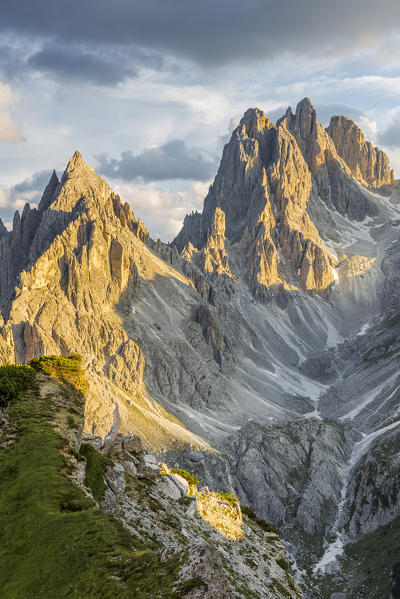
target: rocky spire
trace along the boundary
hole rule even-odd
[[[201,254],[201,267],[207,272],[211,273],[216,272],[219,274],[225,274],[230,277],[233,276],[230,269],[228,255],[225,248],[225,213],[218,206],[215,211],[208,238],[207,243]]]
[[[1,218],[0,219],[0,237],[9,235],[8,234],[8,231],[3,222]]]
[[[266,289],[279,286],[288,289],[304,288],[321,290],[328,289],[333,279],[331,268],[335,261],[325,249],[317,231],[307,214],[307,205],[312,189],[312,176],[294,137],[288,129],[286,121],[273,125],[261,110],[254,108],[247,111],[225,147],[217,176],[205,200],[203,213],[185,220],[184,228],[175,241],[179,250],[184,249],[178,245],[185,239],[193,245],[186,245],[185,258],[198,261],[198,256],[193,247],[198,243],[197,248],[208,259],[203,261],[203,270],[221,272],[221,262],[226,267],[228,261],[221,235],[215,235],[216,219],[220,213],[226,217],[226,236],[232,246],[238,243],[242,272],[246,272],[251,286],[256,295],[260,295],[257,289],[261,286]],[[315,111],[307,98],[301,104],[294,117],[288,110],[287,118],[296,130],[305,148],[309,139],[318,131]],[[197,235],[190,236],[196,223],[198,231],[207,232],[202,239]],[[323,135],[329,137],[322,128]]]
[[[53,172],[47,185],[44,191],[38,207],[39,211],[42,212],[48,208],[53,200],[53,196],[60,182],[54,169]]]
[[[244,126],[249,137],[254,137],[258,133],[262,131],[266,128],[270,129],[274,127],[263,111],[258,108],[249,108],[244,114],[239,124]]]
[[[366,140],[364,135],[360,128],[349,118],[342,116],[333,116],[326,130],[334,142],[336,150],[346,163],[351,170],[354,177],[361,183],[375,188],[392,184],[394,180],[394,173],[389,166],[389,160],[386,154]]]
[[[362,220],[368,215],[373,215],[375,207],[365,196],[354,180],[354,174],[343,158],[339,154],[332,138],[317,119],[317,114],[309,98],[305,98],[297,105],[295,115],[290,116],[289,110],[280,122],[286,126],[295,138],[312,175],[315,190],[324,202],[331,208],[335,208],[343,215],[355,220]]]

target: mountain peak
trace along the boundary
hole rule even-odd
[[[394,179],[394,172],[390,169],[388,156],[385,153],[366,139],[361,129],[350,119],[344,116],[333,116],[326,130],[329,135],[332,139],[337,152],[350,168],[353,175],[361,184],[365,184],[372,187],[379,187],[392,184]]]
[[[305,97],[297,104],[296,111],[300,109],[302,110],[305,109],[310,111],[314,111],[315,110],[311,100],[309,97]]]
[[[274,126],[263,111],[256,107],[254,108],[249,108],[244,114],[240,122],[241,125],[244,125],[249,136],[252,136],[254,133],[259,132],[266,128],[270,129]]]
[[[79,151],[76,151],[70,159],[68,163],[62,178],[62,183],[67,178],[83,173],[94,172],[93,167],[86,162]]]
[[[70,159],[69,161],[66,169],[67,171],[77,167],[78,166],[85,162],[80,152],[77,150]]]

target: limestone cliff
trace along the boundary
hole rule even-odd
[[[266,289],[276,287],[326,290],[333,281],[331,267],[335,265],[335,260],[324,247],[321,239],[307,212],[307,205],[312,189],[312,180],[310,172],[296,141],[284,122],[276,126],[271,123],[263,112],[258,109],[250,109],[245,114],[224,150],[218,173],[209,193],[205,199],[203,213],[190,215],[185,220],[184,227],[174,242],[185,258],[191,258],[191,246],[201,251],[212,243],[212,220],[216,210],[224,211],[226,219],[226,235],[231,245],[236,243],[241,257],[239,270],[245,270],[251,287],[256,294],[259,284]]]
[[[388,157],[384,152],[367,141],[363,133],[353,121],[343,116],[333,116],[326,130],[334,142],[337,152],[343,159],[351,170],[352,174],[360,183],[375,188],[392,184],[394,180],[394,172],[390,169]]]
[[[60,184],[52,177],[37,211],[24,210],[22,218],[16,218],[14,231],[5,239],[5,250],[11,253],[16,242],[24,248],[23,259],[13,265],[14,278],[4,290],[3,313],[6,321],[2,327],[0,351],[4,361],[15,360],[25,362],[39,354],[63,352],[80,352],[89,366],[91,386],[86,411],[86,429],[105,435],[114,427],[130,432],[141,431],[150,445],[169,444],[174,438],[191,443],[199,442],[149,396],[143,381],[145,358],[137,343],[129,338],[123,326],[123,293],[134,293],[139,277],[145,280],[159,276],[176,278],[184,285],[192,286],[190,282],[155,256],[143,242],[149,234],[135,218],[128,204],[123,205],[118,196],[112,193],[107,183],[76,153],[69,162]],[[13,264],[6,253],[2,263],[8,269]],[[36,224],[34,228],[28,226],[31,212]],[[150,423],[154,417],[158,422],[157,432]]]
[[[332,129],[325,130],[317,119],[317,114],[309,98],[304,98],[297,106],[295,115],[289,107],[285,115],[279,122],[286,122],[288,128],[295,138],[313,177],[315,191],[328,206],[335,209],[341,214],[346,215],[351,219],[362,220],[368,215],[373,215],[376,211],[374,206],[364,195],[354,179],[355,175],[351,165],[346,164],[346,157],[342,155],[329,133]],[[353,143],[353,155],[361,156],[363,148]],[[363,178],[359,182],[364,183]],[[356,159],[361,161],[361,157]]]

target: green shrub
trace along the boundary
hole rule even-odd
[[[84,395],[89,387],[85,378],[85,371],[82,367],[82,359],[80,355],[76,354],[71,354],[66,356],[51,355],[35,357],[29,364],[35,369],[46,373],[57,378],[62,381],[68,382]]]
[[[241,508],[242,513],[248,517],[253,520],[255,520],[257,519],[257,515],[253,507],[251,506],[242,505]]]
[[[178,499],[178,503],[179,503],[185,506],[188,506],[192,504],[192,502],[196,500],[195,496],[185,496]]]
[[[218,493],[219,496],[225,501],[233,505],[237,503],[240,504],[240,502],[238,498],[233,495],[234,494],[230,492],[228,493]]]
[[[283,570],[288,571],[289,569],[289,562],[284,558],[280,558],[276,560],[277,565],[283,569]]]
[[[14,364],[16,365],[7,365],[0,367],[0,406],[8,403],[13,400],[17,399],[20,393],[30,388],[34,385],[34,371],[30,366]]]
[[[182,469],[178,468],[172,468],[171,471],[172,473],[180,475],[181,477],[185,479],[188,483],[196,486],[200,484],[200,481],[188,472]]]
[[[263,519],[257,518],[256,518],[255,522],[262,528],[266,531],[269,532],[273,533],[279,536],[280,535],[280,531],[275,527],[268,522]]]
[[[259,518],[258,517],[256,512],[252,506],[241,506],[241,510],[243,514],[244,514],[254,521],[262,528],[266,531],[273,533],[279,536],[280,534],[279,530],[268,522],[263,519]]]
[[[196,576],[183,582],[179,585],[179,592],[182,596],[187,594],[190,591],[197,588],[203,588],[208,591],[208,585],[201,577],[197,576]]]
[[[94,498],[99,502],[103,499],[105,491],[107,487],[106,483],[104,481],[104,476],[107,466],[111,463],[111,459],[97,451],[93,446],[87,443],[82,443],[80,450],[80,454],[86,458],[86,467],[84,484],[91,490]]]
[[[286,597],[290,597],[292,595],[291,594],[287,588],[278,580],[274,578],[272,579],[272,583],[276,590],[280,591],[278,592],[280,593]]]

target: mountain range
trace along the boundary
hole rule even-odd
[[[60,181],[54,171],[38,206],[15,214],[11,232],[0,222],[0,363],[26,363],[43,354],[80,354],[88,377],[84,423],[85,440],[100,448],[120,438],[138,436],[145,448],[171,467],[184,468],[211,488],[235,493],[243,505],[251,506],[260,518],[279,528],[293,571],[305,597],[327,599],[371,599],[400,597],[400,376],[398,365],[400,350],[400,188],[384,152],[367,141],[355,122],[343,116],[333,116],[327,129],[320,124],[311,101],[307,97],[274,124],[258,107],[247,110],[224,148],[217,175],[205,199],[202,212],[189,213],[172,244],[152,239],[143,223],[77,151],[70,160]]]

